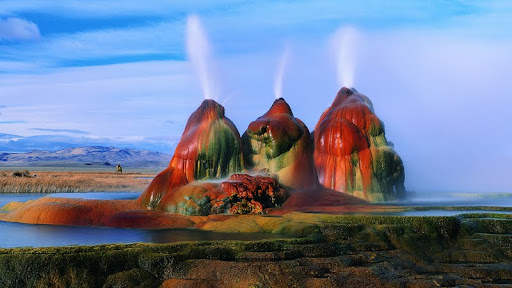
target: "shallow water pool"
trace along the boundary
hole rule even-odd
[[[283,235],[264,233],[222,233],[188,229],[143,229],[121,228],[94,227],[39,225],[5,222],[0,221],[0,248],[27,247],[25,246],[37,247],[79,245],[93,245],[113,243],[133,243],[137,242],[152,243],[166,243],[184,241],[236,240],[256,240],[272,238],[283,238]],[[46,197],[80,198],[89,199],[112,200],[136,199],[141,193],[119,192],[94,192],[90,193],[64,193],[44,194],[22,193],[17,194],[7,193],[0,193],[0,208],[9,202],[16,201],[21,202]]]

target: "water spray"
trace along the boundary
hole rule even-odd
[[[340,27],[334,34],[331,39],[332,47],[336,57],[336,62],[338,85],[350,88],[354,86],[355,69],[357,54],[356,52],[358,45],[359,32],[353,27]]]
[[[282,97],[282,86],[284,74],[285,69],[287,64],[289,53],[289,48],[287,45],[284,49],[279,62],[277,72],[275,77],[274,86],[274,93],[275,99],[283,98]]]
[[[214,73],[212,73],[213,65],[210,56],[210,45],[199,18],[197,15],[191,15],[187,17],[186,34],[186,49],[188,57],[194,68],[199,78],[204,98],[216,100],[218,99],[215,88]]]

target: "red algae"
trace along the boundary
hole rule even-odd
[[[315,147],[314,158],[319,180],[324,187],[347,193],[374,202],[378,202],[401,199],[405,196],[403,163],[400,158],[390,145],[385,137],[384,125],[374,113],[373,106],[369,98],[353,89],[343,87],[338,93],[332,105],[321,116],[315,128],[314,135],[314,141]]]
[[[159,174],[139,198],[138,202],[150,209],[156,208],[164,196],[180,187],[197,180],[208,179],[217,179],[225,177],[232,173],[240,172],[243,167],[240,135],[234,124],[225,115],[224,107],[213,100],[204,100],[198,109],[190,116],[180,141],[177,146],[168,168]]]
[[[256,120],[250,123],[249,127],[242,137],[242,142],[244,153],[244,159],[247,167],[256,171],[265,171],[269,173],[279,181],[283,186],[293,189],[304,189],[317,187],[319,185],[315,167],[313,161],[313,154],[314,150],[310,132],[304,123],[300,119],[295,118],[291,109],[284,99],[281,98],[276,100],[268,111]]]
[[[261,214],[265,208],[274,207],[281,205],[287,197],[287,193],[274,178],[262,176],[252,176],[245,174],[233,174],[231,177],[220,183],[197,182],[186,185],[172,192],[165,195],[160,202],[157,209],[168,212],[189,215],[204,215],[230,213],[231,214]]]
[[[184,216],[178,215],[172,215],[156,211],[147,210],[134,200],[92,200],[68,198],[62,198],[44,197],[39,199],[28,202],[5,214],[1,221],[15,222],[31,224],[40,224],[82,226],[128,227],[135,228],[184,228],[193,227],[195,223],[191,220]]]
[[[168,168],[158,174],[137,200],[90,200],[46,197],[24,203],[14,203],[6,208],[7,213],[0,214],[0,220],[5,221],[38,224],[147,228],[194,228],[206,229],[223,226],[215,224],[226,222],[229,230],[239,230],[228,225],[242,225],[246,231],[264,231],[255,220],[263,218],[238,218],[229,214],[264,214],[281,215],[296,211],[330,213],[372,211],[394,209],[386,206],[373,206],[368,203],[400,199],[405,194],[403,162],[385,138],[383,124],[374,112],[370,99],[354,90],[345,87],[340,90],[332,105],[322,114],[312,134],[301,120],[295,117],[290,107],[283,98],[277,99],[266,113],[251,123],[242,137],[233,123],[225,115],[224,107],[213,100],[205,100],[190,117]],[[243,174],[239,172],[262,174],[267,176]],[[253,219],[251,223],[240,224],[247,219]],[[207,181],[212,179],[225,179],[220,181]]]

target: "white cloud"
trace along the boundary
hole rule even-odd
[[[511,178],[500,177],[500,171],[508,171],[506,159],[510,159],[510,154],[501,145],[512,141],[508,125],[512,120],[510,110],[512,100],[509,96],[512,90],[508,75],[512,75],[512,41],[505,39],[486,41],[449,32],[408,30],[375,33],[361,30],[362,38],[357,48],[359,54],[355,78],[355,88],[372,98],[377,115],[385,122],[388,136],[405,162],[408,187],[415,190],[504,191],[512,187]],[[23,120],[27,122],[4,125],[3,133],[31,135],[30,128],[77,129],[91,132],[91,137],[124,137],[131,140],[141,137],[180,136],[190,113],[194,111],[202,100],[199,84],[188,63],[181,61],[157,61],[89,67],[63,68],[36,74],[6,75],[0,79],[0,93],[4,105],[9,107],[2,109],[6,120]],[[289,42],[294,51],[283,81],[283,96],[291,106],[296,116],[301,118],[312,131],[320,115],[331,103],[337,91],[334,57],[327,53],[327,37],[319,42],[306,37],[300,42]],[[272,52],[261,51],[220,57],[218,61],[221,75],[226,87],[219,100],[223,103],[230,91],[236,91],[237,95],[226,103],[226,113],[242,134],[250,122],[265,113],[273,101],[272,80],[281,49]],[[177,125],[169,125],[165,123],[171,116]],[[29,102],[33,108],[18,106]]]
[[[28,1],[5,1],[1,4],[7,13],[35,12],[50,15],[54,13],[73,19],[80,18],[88,18],[90,22],[99,17],[112,17],[114,24],[116,17],[154,17],[154,22],[147,22],[149,18],[139,22],[136,18],[131,26],[125,27],[106,26],[102,29],[60,34],[52,34],[49,30],[42,41],[18,47],[0,47],[0,59],[7,61],[19,60],[44,62],[50,65],[74,65],[75,61],[82,61],[81,65],[94,61],[108,60],[114,58],[113,62],[122,61],[122,57],[146,57],[167,55],[184,57],[184,41],[185,17],[189,11],[198,12],[211,40],[217,55],[252,52],[266,50],[267,52],[282,45],[284,40],[317,37],[311,41],[318,41],[342,24],[369,26],[379,30],[399,27],[448,30],[474,37],[494,35],[495,38],[504,35],[510,37],[511,11],[505,6],[500,6],[498,1],[493,1],[489,6],[481,7],[471,2],[445,5],[436,2],[427,4],[421,2],[385,1],[353,2],[342,5],[336,1],[322,0],[317,1],[245,3],[228,0],[218,3],[180,1],[176,2],[157,1],[148,5],[139,1],[125,1],[121,3],[114,1],[47,1],[43,3]],[[465,13],[457,13],[461,9]]]
[[[1,111],[5,120],[20,119],[26,122],[4,126],[4,133],[34,135],[32,128],[78,129],[91,132],[91,136],[111,137],[180,135],[188,116],[203,99],[195,78],[186,62],[172,61],[154,61],[111,65],[56,69],[34,74],[21,74],[4,75],[0,80],[0,95],[2,95],[2,103],[8,106]],[[170,116],[178,118],[176,125],[171,126],[164,123]]]
[[[329,106],[337,91],[335,61],[325,49],[329,32],[336,31],[334,26],[357,19],[398,22],[399,31],[381,27],[372,31],[360,26],[363,39],[357,49],[360,61],[356,62],[355,88],[372,98],[377,115],[385,122],[388,136],[405,162],[408,187],[417,190],[510,191],[512,178],[505,175],[511,155],[504,146],[512,141],[508,124],[512,122],[512,114],[508,112],[512,105],[510,77],[512,73],[512,47],[509,12],[501,6],[489,7],[473,14],[441,15],[433,21],[420,9],[403,23],[399,16],[415,7],[397,11],[390,5],[382,15],[363,6],[353,10],[329,1],[311,2],[243,5],[224,11],[201,14],[215,49],[227,94],[234,90],[237,95],[226,103],[226,113],[243,133],[249,123],[265,112],[272,104],[272,80],[282,43],[288,35],[294,53],[285,72],[283,94],[297,116],[312,130],[325,108]],[[161,61],[41,71],[35,74],[2,75],[0,79],[0,94],[4,103],[11,106],[29,102],[39,109],[2,109],[7,120],[24,120],[28,122],[5,125],[3,132],[26,135],[32,127],[90,130],[93,137],[179,137],[188,117],[202,100],[199,84],[187,63],[180,61]],[[122,30],[112,29],[53,36],[16,54],[17,59],[95,59],[105,57],[162,53],[183,50],[183,22],[178,20]],[[427,19],[427,25],[418,25],[414,18]],[[177,125],[168,125],[165,121],[172,118]],[[228,98],[223,93],[220,103]],[[101,13],[117,13],[115,9]]]
[[[183,23],[179,22],[165,22],[141,26],[122,29],[107,29],[67,34],[61,34],[49,36],[36,43],[28,44],[21,47],[12,47],[8,46],[0,47],[1,57],[9,59],[19,59],[25,61],[30,61],[50,64],[59,63],[59,61],[71,61],[108,59],[112,57],[146,56],[156,54],[177,54],[184,49],[182,48],[183,36]],[[0,70],[7,70],[2,67]]]
[[[37,25],[30,21],[24,19],[18,18],[7,18],[5,19],[0,19],[0,41],[4,40],[9,41],[27,41],[38,40],[40,37],[40,33]]]

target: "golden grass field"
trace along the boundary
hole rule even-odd
[[[142,192],[149,184],[156,174],[136,173],[95,172],[85,172],[43,171],[31,172],[29,177],[12,177],[13,171],[0,171],[0,193],[52,193],[75,192]]]

